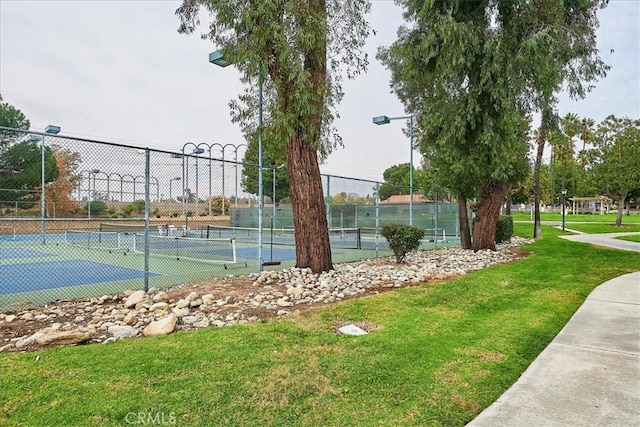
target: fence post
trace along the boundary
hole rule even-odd
[[[326,175],[327,181],[327,189],[325,199],[326,208],[326,212],[328,228],[331,228],[331,219],[330,198],[330,175]]]
[[[148,147],[145,150],[145,223],[144,236],[145,234],[144,243],[144,291],[148,293],[149,285],[149,232],[150,210],[150,151]]]
[[[434,192],[434,220],[435,224],[434,227],[435,239],[434,238],[435,245],[435,249],[437,249],[437,244],[438,234],[437,229],[438,231],[438,193],[437,188]]]
[[[46,244],[46,239],[45,212],[46,208],[45,193],[45,137],[41,135],[41,199],[41,240],[42,244]]]
[[[375,248],[376,258],[380,257],[379,256],[379,211],[380,203],[379,190],[381,184],[377,183],[375,189]]]

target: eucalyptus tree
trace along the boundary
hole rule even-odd
[[[235,65],[241,71],[243,83],[254,86],[264,75],[266,124],[271,136],[264,143],[279,145],[286,155],[294,222],[297,267],[310,267],[315,272],[331,270],[332,264],[319,164],[320,160],[342,141],[331,124],[337,114],[335,108],[343,96],[341,82],[342,76],[353,77],[365,69],[368,61],[362,50],[370,29],[364,17],[370,8],[369,0],[286,0],[240,1],[184,0],[176,12],[181,22],[178,32],[190,34],[198,29],[200,12],[205,10],[211,19],[201,37],[211,40]],[[248,140],[256,133],[255,108],[260,101],[248,87],[237,101],[231,103],[233,120],[240,123]]]
[[[410,163],[401,163],[403,164],[394,165],[386,169],[383,173],[384,182],[379,189],[379,196],[382,201],[393,195],[408,195],[410,192]],[[413,178],[414,194],[423,194],[427,195],[431,187],[427,173],[422,169],[417,168],[413,172]]]
[[[459,204],[461,241],[463,247],[476,249],[495,248],[495,233],[498,216],[510,183],[515,185],[526,177],[528,170],[528,141],[529,123],[524,96],[525,82],[523,59],[518,56],[523,47],[517,42],[526,32],[515,2],[453,0],[437,1],[408,0],[401,2],[405,9],[404,18],[411,25],[400,27],[398,40],[389,48],[380,49],[378,56],[392,71],[391,87],[409,110],[416,112],[418,125],[421,129],[419,143],[421,151],[433,151],[432,162],[438,173],[438,181],[455,192]],[[467,217],[467,201],[477,197],[479,201],[470,207],[475,213],[472,242]]]
[[[472,247],[476,249],[493,248],[497,218],[508,184],[517,184],[526,174],[527,133],[528,113],[541,109],[543,117],[553,119],[554,94],[564,84],[572,96],[583,96],[589,88],[582,83],[601,74],[604,66],[597,56],[594,30],[597,25],[595,10],[604,4],[598,0],[571,1],[521,0],[401,0],[409,25],[400,28],[398,40],[389,48],[380,50],[379,57],[392,71],[392,87],[410,111],[416,112],[423,136],[419,145],[436,147],[435,160],[444,180],[457,191],[462,214],[466,198],[479,196],[479,203],[473,206],[476,214]],[[543,128],[538,139],[539,153],[536,160],[537,172],[542,159],[542,152],[548,131]],[[460,224],[465,248],[465,217],[461,215]],[[539,194],[539,179],[534,185]],[[543,121],[547,129],[551,124]]]
[[[23,207],[31,207],[40,200],[42,187],[42,180],[41,145],[38,139],[30,138],[11,145],[0,155],[0,205],[12,206],[16,202],[21,203]],[[46,185],[58,179],[59,171],[52,148],[46,145],[44,155],[44,179]]]
[[[22,112],[21,110],[6,102],[2,102],[3,100],[1,93],[0,95],[0,126],[2,127],[13,128],[23,130],[28,130],[30,127],[30,122]],[[0,130],[0,153],[8,148],[10,144],[20,141],[24,134],[19,132]]]
[[[622,226],[622,213],[625,202],[630,195],[640,189],[640,119],[618,118],[612,115],[599,124],[595,141],[593,172],[593,181],[602,194],[612,199],[618,206],[616,221],[617,226]]]

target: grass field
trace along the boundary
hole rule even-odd
[[[34,354],[0,354],[0,425],[30,425],[83,426],[124,425],[140,419],[172,422],[181,426],[235,425],[240,426],[463,426],[504,392],[547,345],[595,287],[609,279],[638,269],[640,257],[635,253],[597,248],[558,239],[559,230],[544,226],[544,238],[525,248],[531,255],[517,262],[484,270],[445,282],[432,283],[323,307],[312,314],[256,324],[173,334],[165,337],[115,342],[109,345],[94,345],[51,349]],[[366,322],[377,330],[363,337],[337,336],[335,327],[346,322]],[[530,235],[528,224],[516,224],[516,234]]]
[[[586,222],[605,223],[615,224],[616,218],[616,213],[608,213],[610,214],[599,215],[581,214],[575,215],[567,214],[565,218],[566,223]],[[541,221],[551,221],[560,223],[562,220],[562,215],[559,213],[541,212]],[[640,224],[640,212],[634,212],[630,215],[623,215],[622,222],[624,224]],[[530,213],[526,212],[522,213],[512,212],[513,221],[531,221],[532,217]]]
[[[630,241],[635,242],[639,242],[640,244],[640,235],[631,235],[627,236],[621,236],[616,239]]]

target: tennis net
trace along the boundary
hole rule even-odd
[[[196,261],[203,262],[229,264],[237,263],[237,258],[236,243],[234,239],[226,238],[211,238],[207,239],[201,238],[177,237],[154,235],[147,235],[149,246],[149,254],[163,257]],[[134,251],[144,253],[145,249],[145,236],[141,234],[134,234]]]
[[[145,230],[145,225],[143,224],[110,223],[100,223],[100,231],[105,232],[110,232],[129,233],[133,234],[138,233],[143,233]],[[156,230],[161,234],[166,235],[169,228],[169,224],[151,224],[150,227],[150,232],[156,232]]]
[[[206,226],[206,238],[233,238],[239,242],[248,243],[257,243],[259,239],[259,228],[212,225]],[[329,238],[331,246],[347,249],[361,249],[361,233],[360,228],[329,228]],[[294,228],[280,227],[277,228],[263,228],[263,242],[267,244],[291,246],[295,246]]]
[[[78,229],[67,229],[65,232],[65,243],[70,245],[88,248],[93,248],[109,250],[123,250],[128,251],[134,249],[134,241],[133,236],[123,233],[108,231],[82,230]]]

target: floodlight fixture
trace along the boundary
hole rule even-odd
[[[377,125],[389,124],[391,120],[388,116],[386,116],[382,115],[384,116],[379,116],[373,117],[373,123]]]
[[[60,126],[54,125],[49,125],[45,127],[45,132],[49,134],[59,134],[61,130]]]
[[[209,62],[219,66],[222,67],[226,67],[232,64],[233,63],[226,58],[221,50],[216,50],[218,51],[211,52],[209,55]]]

